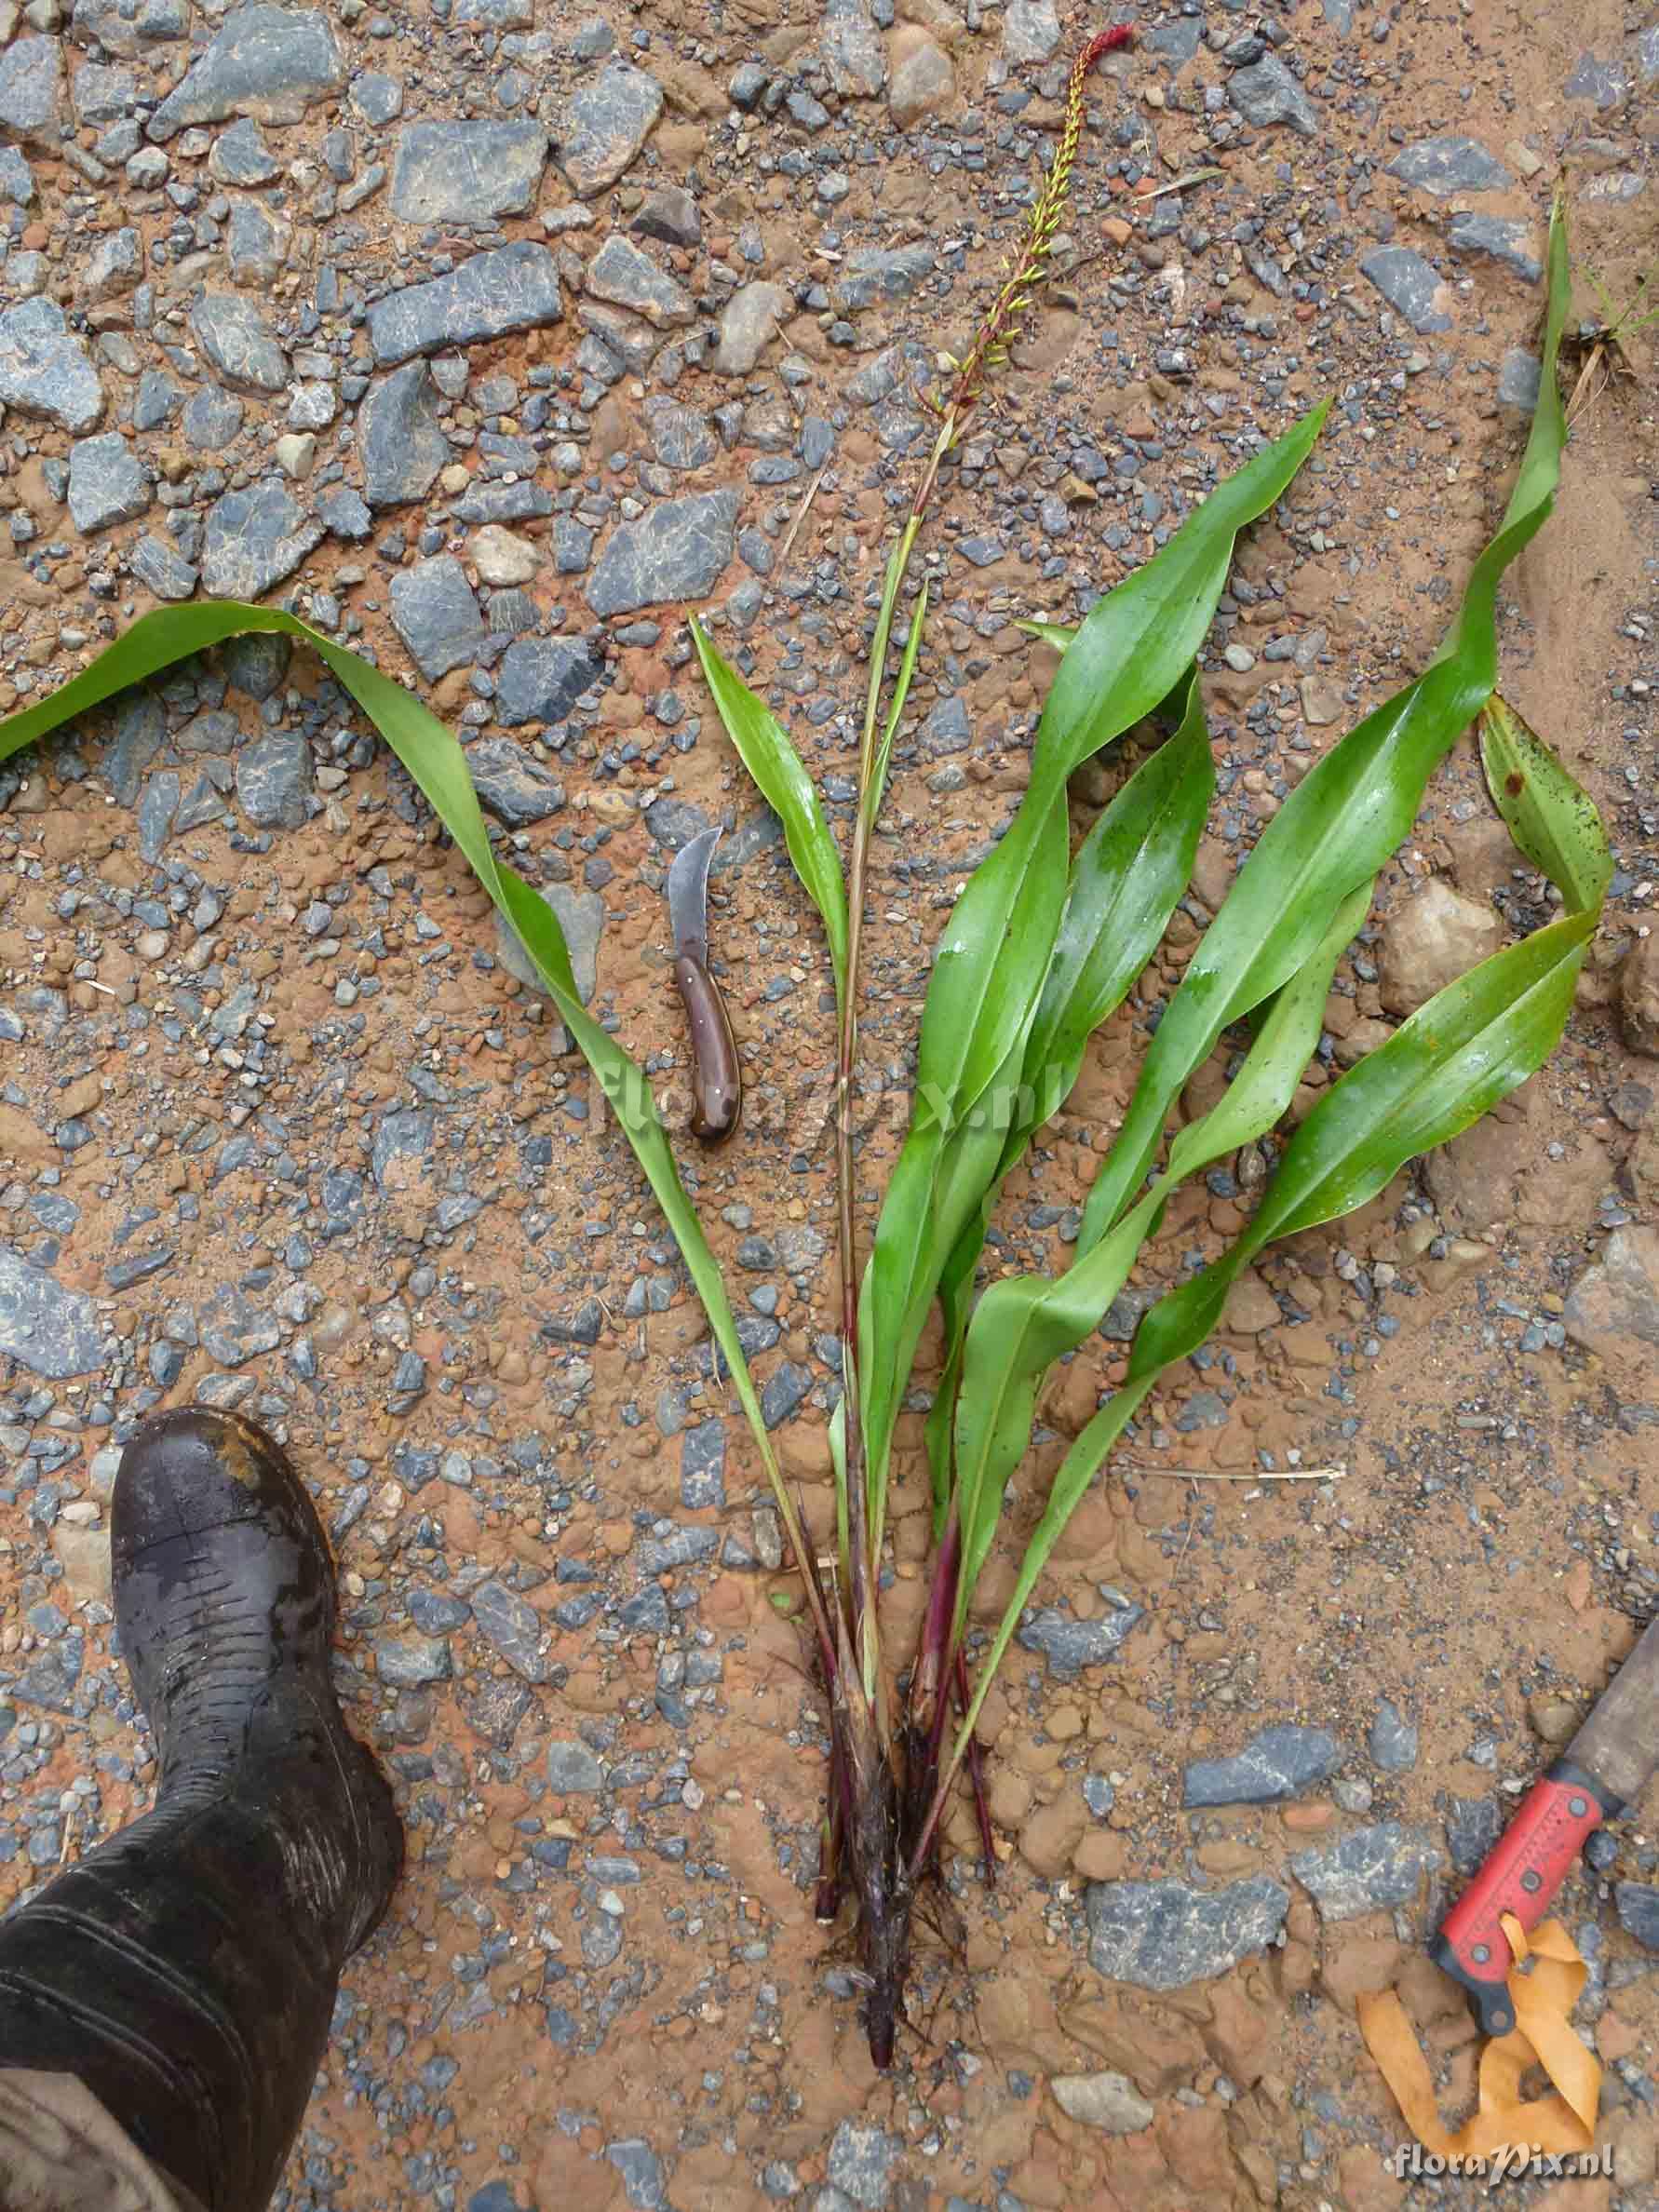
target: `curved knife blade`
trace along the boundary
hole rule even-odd
[[[690,839],[674,856],[667,881],[667,898],[677,954],[708,965],[708,921],[707,896],[709,867],[722,831],[716,826]]]

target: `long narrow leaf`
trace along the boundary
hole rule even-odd
[[[1373,712],[1310,772],[1265,830],[1191,963],[1149,1048],[1128,1114],[1086,1203],[1082,1232],[1086,1245],[1103,1235],[1127,1205],[1154,1155],[1165,1122],[1180,1089],[1226,1026],[1261,1003],[1296,971],[1346,893],[1380,869],[1411,825],[1431,771],[1490,697],[1496,671],[1495,592],[1503,571],[1543,525],[1553,506],[1566,430],[1555,368],[1569,290],[1564,230],[1558,211],[1550,236],[1548,300],[1540,397],[1522,465],[1503,524],[1474,566],[1459,613],[1436,659],[1422,676]],[[1059,677],[1073,668],[1087,626],[1061,660]]]
[[[44,700],[0,723],[0,760],[124,689],[188,656],[237,634],[277,631],[307,643],[357,701],[429,800],[496,907],[519,935],[579,1047],[596,1072],[678,1242],[739,1397],[787,1530],[803,1565],[808,1555],[792,1501],[782,1480],[717,1263],[680,1176],[648,1083],[632,1059],[587,1012],[575,989],[569,953],[559,922],[542,895],[494,856],[461,746],[423,703],[378,669],[284,610],[229,601],[157,610],[141,618],[81,675]],[[816,1603],[809,1575],[808,1600]]]
[[[1194,662],[1222,589],[1238,532],[1277,500],[1306,457],[1325,418],[1321,405],[1220,486],[1157,555],[1096,604],[1066,654],[1039,725],[1030,784],[1015,820],[959,897],[936,951],[920,1035],[916,1100],[903,1153],[881,1214],[860,1302],[860,1371],[872,1526],[880,1523],[894,1423],[925,1318],[955,1237],[939,1248],[934,1193],[949,1133],[1022,1055],[1059,930],[1068,878],[1064,789],[1067,777],[1085,758],[1160,704]]]
[[[1614,867],[1599,815],[1588,796],[1515,710],[1495,695],[1481,716],[1480,741],[1483,768],[1492,799],[1519,850],[1559,888],[1569,912],[1599,909]]]
[[[707,681],[724,727],[754,783],[783,824],[787,846],[797,874],[823,918],[830,952],[838,1000],[845,994],[848,929],[846,902],[841,858],[814,785],[781,724],[712,645],[695,617],[689,625]]]

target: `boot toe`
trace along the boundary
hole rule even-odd
[[[261,1426],[244,1417],[197,1405],[167,1412],[143,1423],[123,1450],[112,1502],[112,1549],[117,1566],[161,1543],[207,1537],[243,1523],[257,1523],[266,1536],[327,1552],[321,1530],[307,1492],[283,1450]]]

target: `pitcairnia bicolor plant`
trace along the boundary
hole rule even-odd
[[[1076,1080],[1090,1036],[1136,986],[1187,887],[1214,780],[1196,666],[1240,532],[1275,505],[1314,446],[1325,411],[1317,408],[1218,486],[1154,557],[1099,601],[1076,631],[1031,625],[1060,649],[1018,814],[957,899],[936,948],[918,1042],[913,1113],[866,1255],[856,1245],[852,1098],[870,849],[925,628],[925,591],[916,594],[893,680],[888,662],[910,557],[942,466],[1030,307],[1057,233],[1093,61],[1126,34],[1105,33],[1078,57],[1055,162],[1034,205],[1018,262],[938,407],[938,431],[914,505],[888,560],[870,650],[853,834],[844,865],[812,783],[782,725],[694,625],[702,667],[730,738],[783,827],[794,868],[823,919],[837,995],[837,1153],[843,1391],[830,1430],[838,1523],[828,1570],[778,1466],[720,1272],[641,1071],[581,1002],[559,922],[540,894],[493,851],[460,744],[411,692],[284,609],[224,601],[149,614],[57,693],[0,722],[0,760],[183,656],[245,632],[286,632],[313,649],[403,762],[519,939],[607,1096],[673,1232],[746,1418],[797,1567],[832,1724],[819,1910],[856,1898],[873,2057],[888,2065],[903,2010],[915,1896],[937,1862],[939,1819],[964,1768],[976,1778],[975,1720],[1064,1525],[1160,1376],[1204,1343],[1237,1275],[1271,1240],[1338,1217],[1375,1196],[1410,1158],[1457,1134],[1544,1062],[1561,1033],[1611,868],[1596,811],[1555,759],[1494,696],[1498,579],[1551,511],[1565,434],[1555,364],[1568,287],[1564,229],[1552,223],[1541,396],[1510,504],[1434,661],[1316,762],[1268,825],[1161,1012],[1126,1118],[1089,1193],[1072,1264],[1057,1276],[1005,1276],[975,1297],[980,1248],[1005,1180]],[[1441,991],[1328,1090],[1291,1135],[1254,1216],[1227,1252],[1153,1304],[1139,1327],[1125,1382],[1099,1406],[1054,1474],[999,1625],[978,1650],[967,1624],[1047,1369],[1093,1333],[1180,1182],[1278,1125],[1317,1045],[1331,975],[1367,914],[1375,876],[1409,829],[1431,771],[1477,717],[1489,784],[1521,852],[1559,888],[1559,917]],[[944,1315],[945,1359],[927,1425],[935,1545],[918,1650],[884,1652],[879,1605],[897,1421],[934,1305]],[[1072,851],[1067,779],[1091,755],[1153,714],[1174,725]],[[1213,1109],[1164,1141],[1175,1100],[1226,1032],[1248,1021],[1232,1081]]]

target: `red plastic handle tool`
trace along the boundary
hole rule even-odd
[[[1514,1960],[1500,1917],[1511,1913],[1529,1931],[1542,1918],[1591,1833],[1623,1806],[1579,1767],[1563,1760],[1535,1785],[1460,1901],[1447,1917],[1431,1952],[1438,1964],[1469,1989],[1483,2029],[1490,2035],[1505,2035],[1516,2024],[1506,1982]]]

